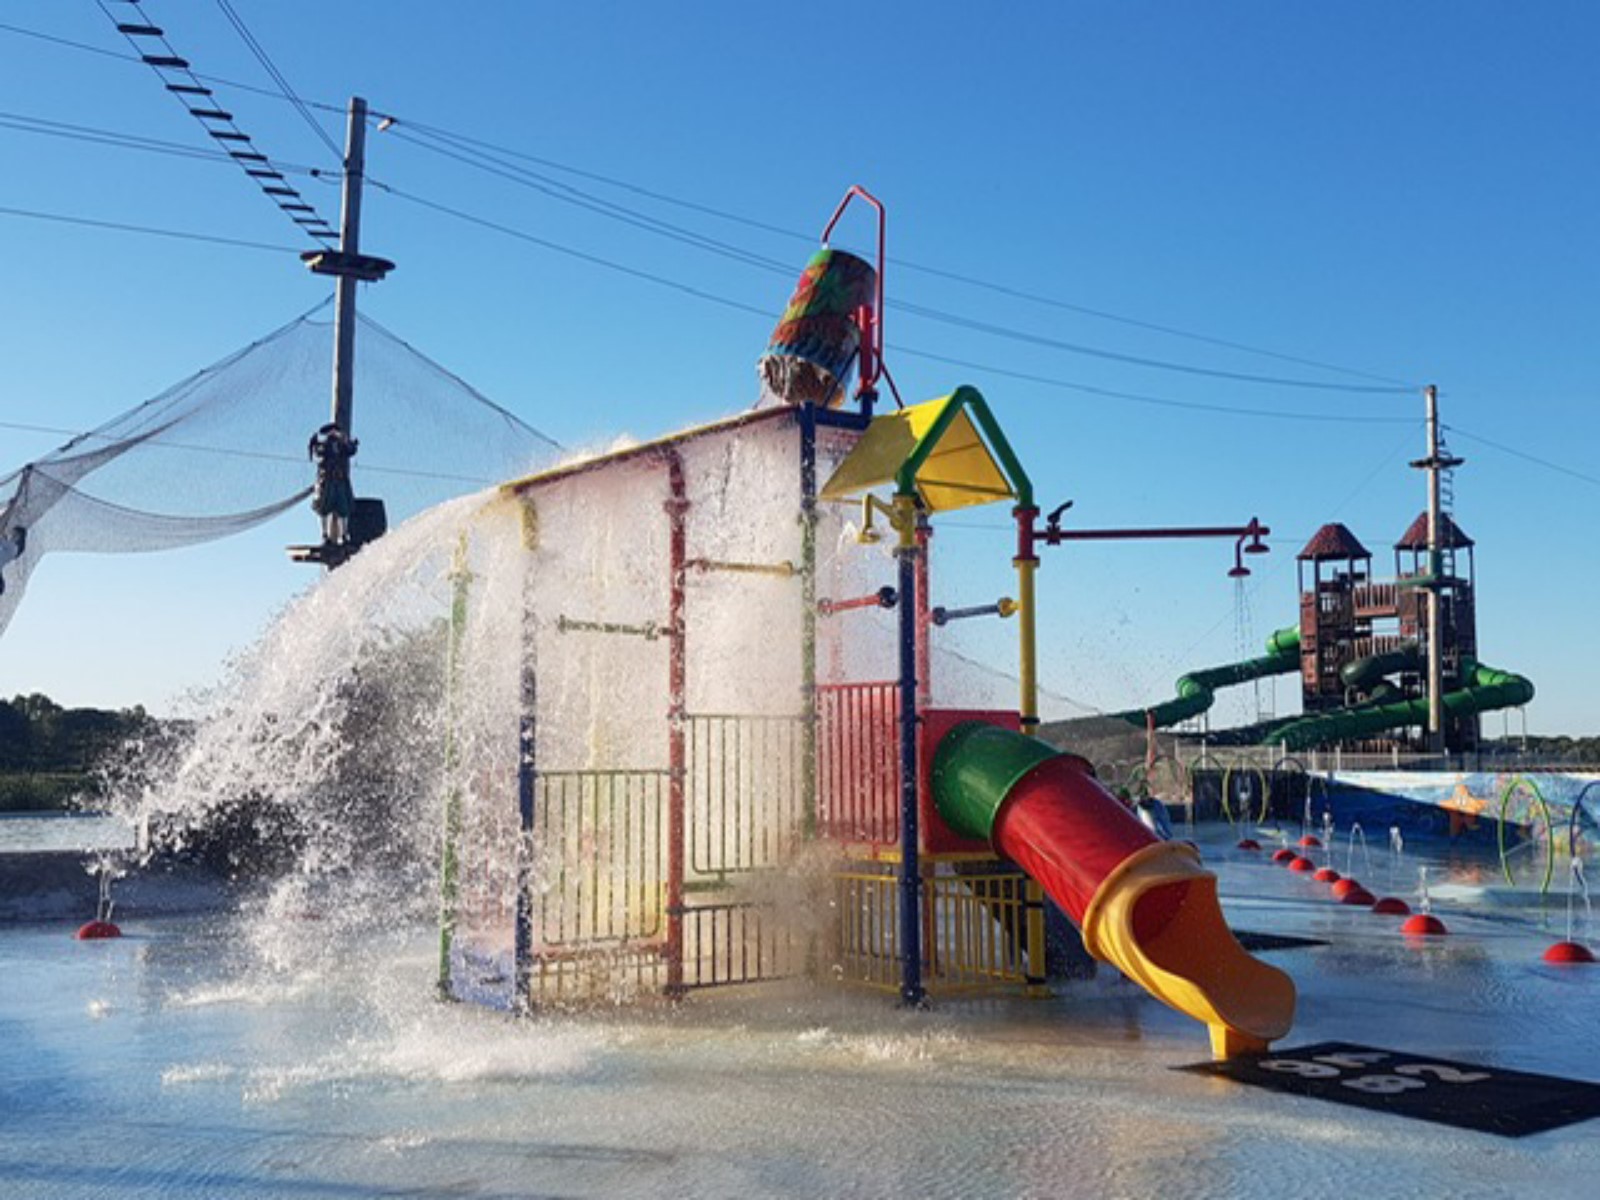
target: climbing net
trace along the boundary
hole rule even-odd
[[[161,551],[226,538],[268,521],[308,499],[314,472],[307,458],[307,439],[326,419],[333,330],[319,307],[44,456],[0,478],[0,633],[8,626],[36,566],[47,554],[71,551],[113,553]],[[377,324],[363,318],[357,346],[361,454],[356,463],[358,486],[384,499],[392,523],[447,499],[552,462],[560,446]]]

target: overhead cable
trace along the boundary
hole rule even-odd
[[[240,129],[232,113],[220,107],[212,89],[201,82],[188,60],[177,52],[161,28],[151,23],[137,0],[98,0],[101,10],[168,91],[251,180],[306,236],[325,244],[337,242],[340,236],[255,145],[253,139]],[[138,20],[121,20],[108,5],[115,2],[124,14],[131,12]]]
[[[1512,447],[1505,444],[1467,431],[1453,424],[1442,426],[1452,434],[1558,473],[1591,485],[1600,486],[1600,477],[1594,476]]]
[[[51,213],[5,206],[0,206],[0,215],[10,216],[122,232],[128,232],[160,237],[292,254],[299,253],[295,247],[253,241],[218,235],[125,223],[58,213]]]
[[[1374,389],[1374,393],[1413,391],[1419,386],[1404,379],[1197,332],[1076,303],[891,255],[888,261],[898,267],[1030,303],[1185,340],[1293,364],[1393,385],[1393,389]],[[656,190],[622,178],[590,170],[391,113],[373,109],[371,119],[381,125],[425,135],[433,142],[412,138],[414,143],[444,154],[443,144],[491,152],[622,190],[650,200],[795,241],[815,243],[815,235]],[[291,89],[275,91],[218,76],[196,73],[196,78],[295,104],[297,108],[311,108],[332,113],[343,112],[341,105],[301,98]],[[132,63],[142,60],[57,36],[0,22],[0,30],[81,51]],[[689,235],[702,247],[761,267],[772,262],[700,235]],[[614,208],[662,228],[666,223],[614,204]],[[928,310],[924,314],[935,320],[952,316]],[[574,189],[594,203],[611,203]]]
[[[941,355],[895,342],[888,347],[895,352],[1046,386],[1130,402],[1164,407],[1268,419],[1357,424],[1418,424],[1414,418],[1276,410],[1204,403],[1114,390],[1052,377],[1030,374]],[[474,225],[585,262],[735,310],[771,319],[770,309],[721,296],[645,270],[573,248],[481,216],[369,179],[370,184],[400,199]]]
[[[343,163],[343,152],[312,114],[308,107],[270,57],[264,47],[249,29],[228,0],[216,0],[220,9],[263,68],[277,85],[282,98],[288,100],[317,136],[330,151],[337,162]]]

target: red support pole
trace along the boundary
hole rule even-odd
[[[669,789],[667,888],[667,993],[676,997],[684,992],[684,958],[683,915],[685,860],[687,759],[686,748],[686,638],[685,615],[687,560],[687,512],[689,507],[681,458],[669,448],[663,455],[668,470],[669,498],[664,506],[669,518],[669,594],[668,617],[669,662]]]
[[[883,366],[884,277],[886,264],[886,210],[879,200],[859,185],[853,185],[838,205],[822,233],[821,242],[826,247],[835,226],[853,199],[859,198],[873,208],[877,215],[877,273],[874,302],[871,310],[862,310],[856,314],[860,332],[857,399],[862,401],[868,414],[877,394],[876,383]]]

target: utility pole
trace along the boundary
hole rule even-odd
[[[343,176],[340,245],[337,250],[315,249],[300,256],[312,272],[335,277],[335,334],[331,420],[345,439],[353,438],[353,425],[357,284],[381,281],[395,265],[392,261],[361,253],[359,246],[368,106],[362,97],[353,97],[349,100]],[[289,547],[292,560],[337,567],[366,542],[381,534],[386,523],[380,500],[351,500],[351,504],[363,520],[337,541],[327,532],[321,545]]]
[[[1442,564],[1440,549],[1440,485],[1437,386],[1429,384],[1425,391],[1427,408],[1426,429],[1428,452],[1426,461],[1428,508],[1428,559],[1430,580],[1427,593],[1429,733],[1430,748],[1436,752],[1444,749],[1442,693],[1443,675],[1440,575]]]
[[[353,437],[353,391],[357,274],[342,270],[336,277],[335,308],[335,339],[332,414],[330,419],[349,437]],[[359,255],[360,228],[366,132],[367,104],[363,98],[353,96],[349,101],[343,178],[339,255],[350,261]]]
[[[1443,709],[1443,639],[1442,618],[1443,558],[1441,540],[1441,473],[1462,464],[1463,460],[1441,452],[1438,415],[1438,389],[1434,384],[1425,388],[1427,456],[1409,465],[1427,471],[1427,534],[1428,568],[1425,582],[1426,594],[1428,730],[1429,749],[1441,753],[1445,748]]]

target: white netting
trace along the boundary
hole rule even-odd
[[[327,419],[333,325],[308,314],[40,459],[0,479],[0,626],[3,631],[20,601],[32,570],[48,552],[149,552],[208,542],[260,525],[306,499],[314,472],[307,454],[308,437]],[[370,320],[363,319],[357,340],[355,425],[361,448],[353,468],[358,492],[384,499],[392,524],[448,498],[543,465],[559,447]]]

